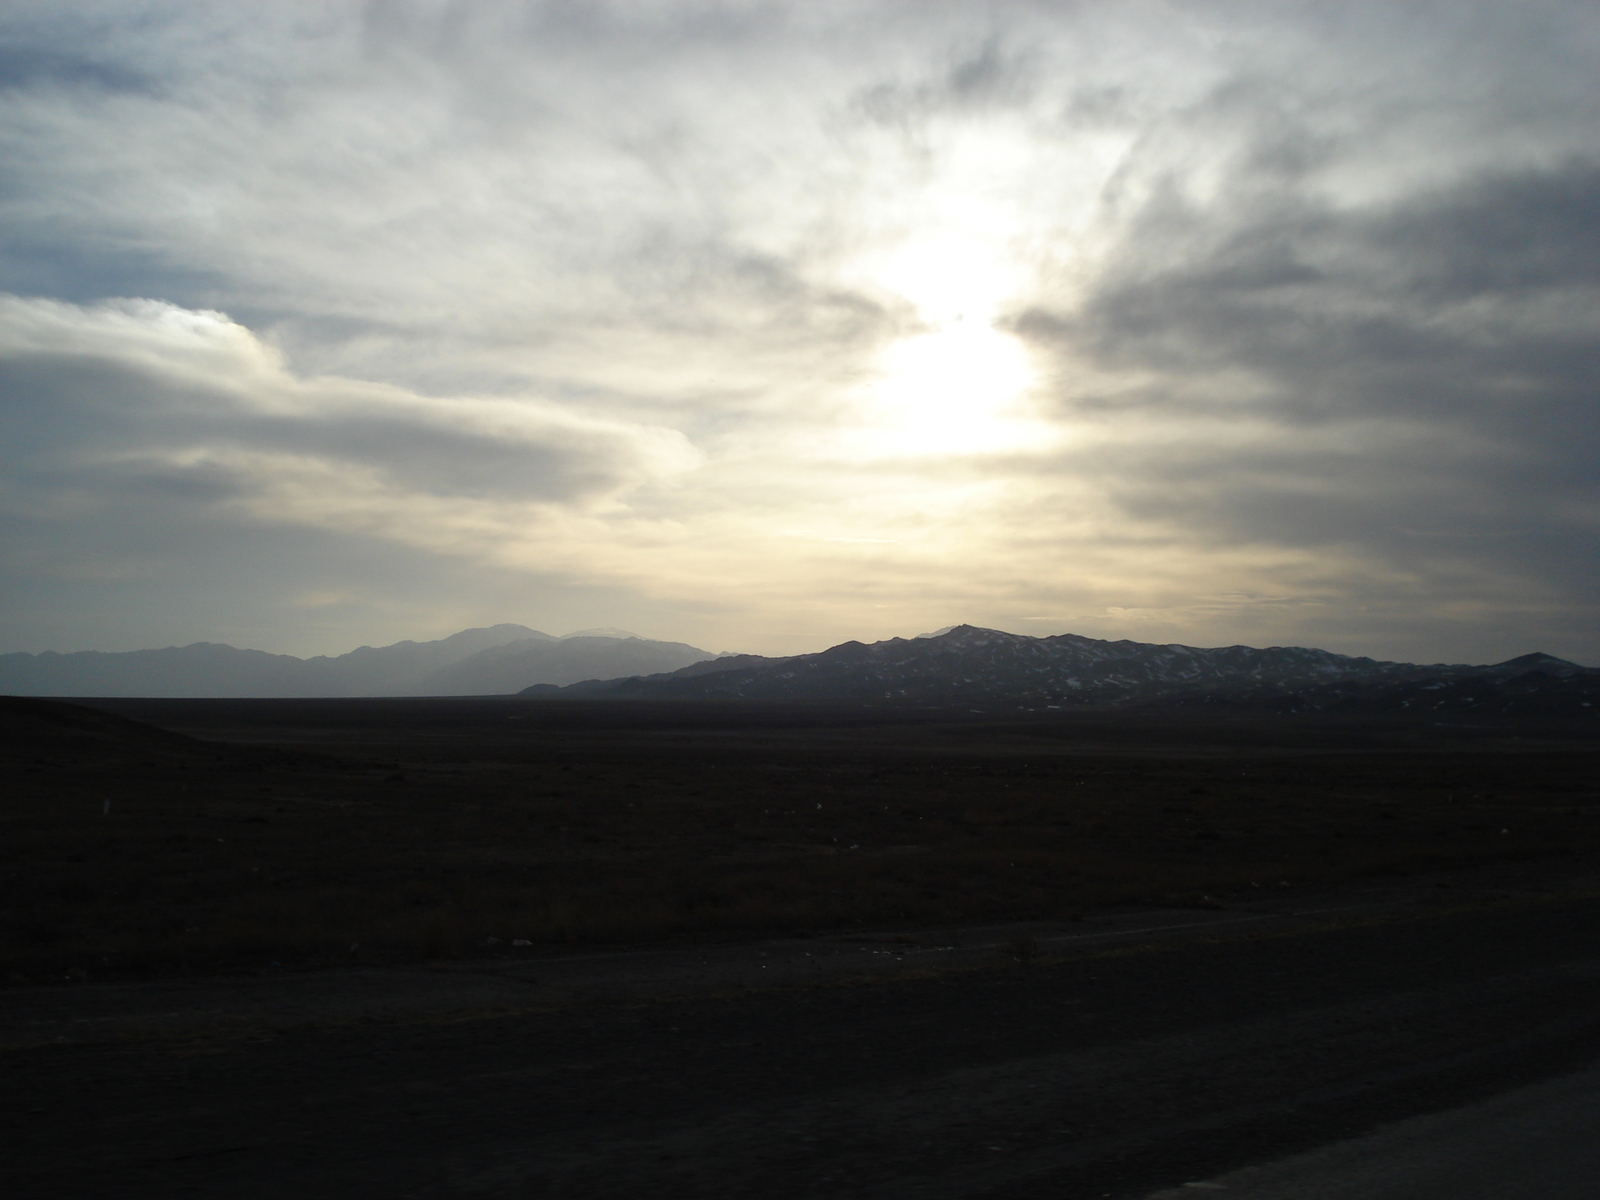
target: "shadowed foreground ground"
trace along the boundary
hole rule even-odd
[[[169,727],[169,734],[96,710],[11,702],[6,709],[5,991],[0,991],[0,1190],[14,1196],[663,1197],[1134,1197],[1195,1182],[1589,1066],[1600,1057],[1600,794],[1587,730],[1061,720],[1025,725],[936,714],[554,706],[517,702],[117,702],[106,706]]]
[[[0,947],[11,983],[135,978],[182,972],[277,970],[813,932],[1067,917],[1115,903],[1205,907],[1275,888],[1600,849],[1600,797],[1593,730],[1283,721],[1274,723],[1095,717],[1045,720],[807,708],[509,701],[102,701],[100,705],[195,737],[176,736],[89,709],[0,700],[0,762],[12,784],[0,808],[7,855],[0,886]]]
[[[1600,1060],[1600,907],[1594,874],[1554,882],[1525,867],[1402,888],[1307,897],[1318,915],[1246,923],[1247,911],[1194,914],[1212,927],[1116,934],[1102,942],[1047,942],[1032,963],[1015,963],[1000,945],[939,970],[905,956],[897,970],[762,986],[763,947],[745,950],[744,970],[695,982],[698,951],[681,947],[676,975],[628,976],[626,955],[593,956],[498,974],[493,960],[452,969],[482,976],[476,992],[459,977],[408,1011],[393,996],[431,985],[392,967],[388,1005],[369,982],[330,974],[32,990],[3,1026],[7,1088],[0,1117],[9,1145],[0,1185],[15,1196],[666,1197],[1137,1197],[1359,1134],[1384,1122],[1467,1103]],[[142,1007],[168,1023],[107,1019]],[[1498,1195],[1527,1194],[1506,1179]]]

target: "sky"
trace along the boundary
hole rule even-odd
[[[0,16],[0,651],[124,650],[209,640],[305,656],[513,620],[551,633],[607,625],[716,650],[786,654],[970,623],[1014,631],[1196,644],[1297,644],[1405,661],[1491,662],[1535,650],[1600,664],[1600,6],[1493,2],[703,2],[3,2]]]

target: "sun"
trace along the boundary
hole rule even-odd
[[[980,244],[962,239],[906,247],[887,264],[879,279],[915,306],[923,328],[886,345],[876,357],[864,407],[865,441],[875,452],[896,455],[942,455],[990,452],[1036,444],[1045,431],[1042,423],[1028,416],[1025,402],[1038,380],[1027,348],[1014,336],[995,326],[996,316],[1015,282],[998,257]]]
[[[882,435],[892,447],[904,453],[919,454],[993,450],[1016,439],[1015,406],[1033,382],[1034,374],[1025,349],[1017,339],[986,325],[957,321],[946,327],[894,341],[880,355],[877,363],[878,377],[873,388],[874,414],[883,424]]]

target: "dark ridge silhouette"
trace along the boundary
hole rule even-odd
[[[652,676],[609,681],[591,680],[565,688],[536,686],[523,690],[527,696],[758,701],[802,701],[880,705],[961,705],[1043,709],[1143,705],[1196,705],[1276,711],[1477,712],[1586,715],[1600,702],[1600,672],[1538,652],[1489,666],[1384,662],[1302,647],[1196,647],[1094,639],[1071,634],[1038,638],[964,625],[930,636],[873,643],[847,642],[816,654],[768,659],[751,656],[727,657]]]

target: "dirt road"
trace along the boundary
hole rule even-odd
[[[1231,1200],[1491,1200],[1583,1200],[1594,1195],[1600,1171],[1600,1067],[1593,1067],[1514,1090],[1483,1102],[1396,1122],[1362,1137],[1161,1192],[1147,1200],[1193,1200],[1198,1190],[1225,1192]]]
[[[2,1190],[13,1196],[668,1197],[1139,1197],[1359,1135],[1384,1123],[1480,1101],[1600,1060],[1600,894],[1574,865],[1564,883],[1476,879],[1451,889],[1424,882],[1348,894],[1343,910],[1328,896],[1157,920],[1158,914],[1107,914],[1100,926],[984,932],[945,952],[938,940],[784,944],[528,964],[489,975],[403,973],[22,990],[0,995],[4,1074]],[[1006,960],[994,939],[1027,956]]]

